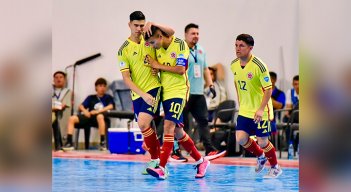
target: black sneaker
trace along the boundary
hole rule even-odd
[[[74,147],[72,143],[68,142],[61,148],[65,151],[70,151],[74,150]]]
[[[106,151],[107,150],[106,143],[105,142],[101,142],[99,148],[100,151]]]
[[[170,156],[169,161],[174,162],[186,162],[189,160],[183,156],[180,150],[181,149],[176,149],[178,150],[173,151],[172,155]]]

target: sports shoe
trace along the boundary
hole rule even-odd
[[[220,151],[214,150],[216,151],[212,151],[207,154],[204,158],[210,161],[211,160],[213,160],[218,158],[223,157],[226,155],[226,151],[218,152]]]
[[[203,162],[198,164],[193,167],[196,169],[197,169],[197,175],[196,173],[195,178],[201,178],[205,177],[206,171],[209,165],[210,165],[210,161],[206,159],[203,159]]]
[[[143,175],[148,175],[147,168],[154,168],[158,167],[159,163],[159,159],[155,159],[157,160],[152,160],[147,163],[145,168],[142,172]]]
[[[283,171],[282,170],[279,166],[275,166],[277,167],[272,167],[269,171],[263,178],[276,178],[281,175]]]
[[[166,167],[165,169],[161,167],[157,167],[155,168],[148,168],[146,169],[149,174],[154,177],[155,177],[160,180],[164,180],[168,177],[169,173]]]
[[[265,157],[258,157],[257,162],[257,164],[255,170],[256,173],[259,173],[264,169],[265,165],[266,161],[267,163],[267,158]]]
[[[61,148],[65,151],[70,151],[74,150],[74,147],[72,143],[70,142],[68,142]]]
[[[189,160],[183,156],[180,150],[181,149],[178,149],[174,151],[173,152],[169,159],[170,162],[186,162]]]
[[[105,142],[101,142],[99,148],[100,151],[106,151],[107,150],[106,143]]]

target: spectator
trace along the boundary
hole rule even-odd
[[[66,125],[69,117],[70,115],[70,110],[67,109],[71,107],[71,96],[72,96],[71,92],[68,88],[64,87],[66,86],[66,73],[65,73],[61,71],[56,71],[53,76],[54,80],[53,84],[52,101],[52,126],[54,135],[55,149],[56,150],[61,150],[62,146],[62,135],[66,135],[66,129],[61,126],[62,125]]]
[[[292,84],[293,88],[289,89],[286,93],[286,109],[292,110],[294,109],[298,109],[299,107],[299,75],[297,75],[293,77],[293,81]],[[287,122],[290,117],[291,111],[287,111],[285,114],[285,116],[284,121]]]
[[[205,89],[205,95],[207,103],[208,109],[208,121],[211,122],[213,121],[214,113],[215,110],[221,102],[227,100],[227,93],[224,85],[224,81],[225,75],[223,65],[219,63],[218,63],[214,65],[210,67],[209,66],[210,74],[211,78],[214,85],[217,96],[213,99],[211,95],[209,89]]]
[[[107,82],[104,78],[98,78],[95,83],[96,94],[90,95],[84,100],[82,104],[79,105],[79,110],[84,114],[74,115],[69,118],[67,130],[68,132],[66,145],[62,148],[65,150],[73,150],[72,134],[75,126],[80,127],[91,126],[98,127],[100,136],[100,150],[106,150],[105,134],[106,126],[106,119],[102,113],[115,108],[115,104],[112,95],[106,94],[106,90]]]
[[[279,89],[278,88],[276,85],[277,79],[277,75],[276,73],[271,71],[272,72],[269,72],[272,84],[272,94],[271,98],[273,106],[273,111],[281,109],[283,109],[285,105],[286,100],[285,95],[285,93]],[[276,118],[278,118],[278,120],[281,116],[279,112],[278,114],[275,113],[273,121],[271,121],[271,125],[272,141],[274,146],[276,146],[275,140],[277,132],[276,123]]]

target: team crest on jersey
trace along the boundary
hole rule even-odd
[[[174,59],[175,57],[176,59],[176,55],[177,56],[175,52],[172,52],[170,56],[170,57]]]
[[[198,50],[198,53],[201,54],[202,54],[202,50]]]
[[[149,42],[146,41],[145,44],[146,47],[149,47],[150,46]]]
[[[125,62],[121,61],[120,63],[120,67],[125,67]]]
[[[250,81],[253,77],[253,76],[252,72],[249,72],[247,75],[247,77]]]

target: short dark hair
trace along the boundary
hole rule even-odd
[[[190,28],[194,28],[198,29],[199,27],[197,24],[191,23],[187,25],[186,25],[185,29],[185,33],[187,33]]]
[[[66,78],[66,73],[62,71],[56,71],[53,75],[54,78],[57,74],[61,74],[65,77],[63,78]]]
[[[241,34],[237,36],[236,40],[243,41],[248,45],[250,46],[254,46],[254,40],[252,36],[248,34]]]
[[[137,20],[145,20],[145,15],[140,11],[134,11],[134,12],[130,14],[129,19],[130,17],[130,21]]]
[[[277,73],[276,73],[272,71],[269,72],[271,78],[274,78],[276,81],[277,77]]]
[[[95,86],[100,85],[105,85],[106,87],[107,83],[106,79],[100,77],[100,78],[97,79],[95,83]]]
[[[162,33],[163,36],[169,37],[170,36],[159,28],[153,25],[151,27],[151,31],[152,35],[151,36],[147,33],[144,34],[144,40],[147,41],[153,36],[155,35],[158,30]]]
[[[299,75],[297,75],[293,77],[293,81],[299,81]]]

